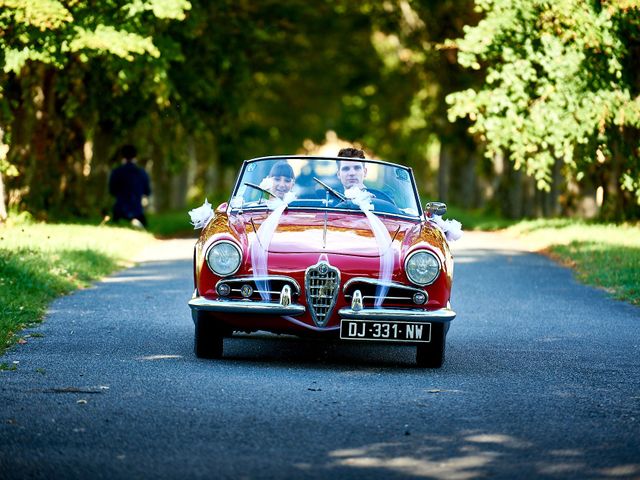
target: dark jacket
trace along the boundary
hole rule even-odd
[[[127,162],[112,170],[109,181],[109,191],[116,199],[113,212],[115,217],[129,219],[138,218],[143,215],[142,196],[151,194],[149,178],[146,171],[132,162]]]

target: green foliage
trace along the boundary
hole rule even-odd
[[[157,214],[152,214],[148,215],[148,231],[158,238],[192,238],[197,239],[199,232],[193,229],[186,210],[168,212]]]
[[[136,34],[120,31],[112,26],[98,25],[94,30],[87,30],[83,28],[76,28],[75,33],[75,37],[69,44],[70,51],[77,52],[85,50],[102,54],[108,53],[124,59],[128,61],[133,61],[136,55],[142,55],[147,54],[155,58],[160,57],[160,51],[153,43],[152,39],[148,37],[144,38]],[[88,59],[85,55],[83,59]]]
[[[476,5],[486,16],[474,27],[465,27],[465,37],[448,43],[458,49],[458,61],[466,68],[487,71],[482,88],[471,88],[448,95],[449,119],[468,118],[472,123],[470,130],[485,142],[488,157],[503,151],[520,168],[536,179],[539,188],[547,190],[551,187],[553,166],[557,159],[564,163],[570,175],[576,175],[578,180],[599,170],[620,170],[616,183],[635,195],[640,204],[640,171],[639,152],[640,106],[637,76],[640,72],[636,59],[640,40],[640,11],[638,5],[609,2],[595,3],[578,0],[560,0],[553,2],[542,0],[480,0]]]
[[[149,55],[156,58],[160,56],[160,52],[149,35],[149,27],[144,27],[139,17],[150,10],[157,19],[182,19],[191,5],[185,0],[165,0],[137,1],[121,6],[113,0],[103,2],[75,1],[67,5],[55,0],[0,0],[0,28],[4,33],[0,38],[0,50],[3,54],[3,71],[19,74],[28,61],[42,62],[63,68],[68,64],[73,54],[82,53],[81,58],[85,61],[94,56],[114,55],[133,62],[137,55]]]
[[[454,219],[462,223],[463,231],[473,230],[492,231],[503,229],[511,226],[517,223],[516,221],[507,219],[498,214],[477,209],[468,209],[458,208],[449,204],[447,212],[444,219]]]

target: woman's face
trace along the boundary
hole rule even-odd
[[[290,177],[284,176],[272,176],[273,184],[271,192],[279,198],[282,199],[292,188],[294,184],[294,179]]]

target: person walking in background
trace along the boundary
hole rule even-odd
[[[137,152],[135,147],[131,145],[124,145],[121,149],[122,164],[111,171],[109,182],[109,191],[116,199],[113,208],[113,221],[117,222],[122,219],[130,221],[135,226],[147,227],[147,223],[142,202],[143,196],[149,196],[151,193],[149,178],[144,169],[135,164],[136,160]]]

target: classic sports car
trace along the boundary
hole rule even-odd
[[[195,354],[203,358],[220,358],[223,353],[223,338],[235,332],[267,331],[276,333],[323,336],[349,341],[369,341],[416,345],[417,365],[436,369],[443,364],[447,331],[455,315],[450,305],[453,271],[453,260],[439,216],[446,212],[446,204],[429,202],[422,210],[412,170],[403,166],[381,161],[350,158],[299,156],[272,156],[244,161],[229,202],[221,205],[202,222],[204,227],[194,250],[194,292],[189,304],[195,326]]]

